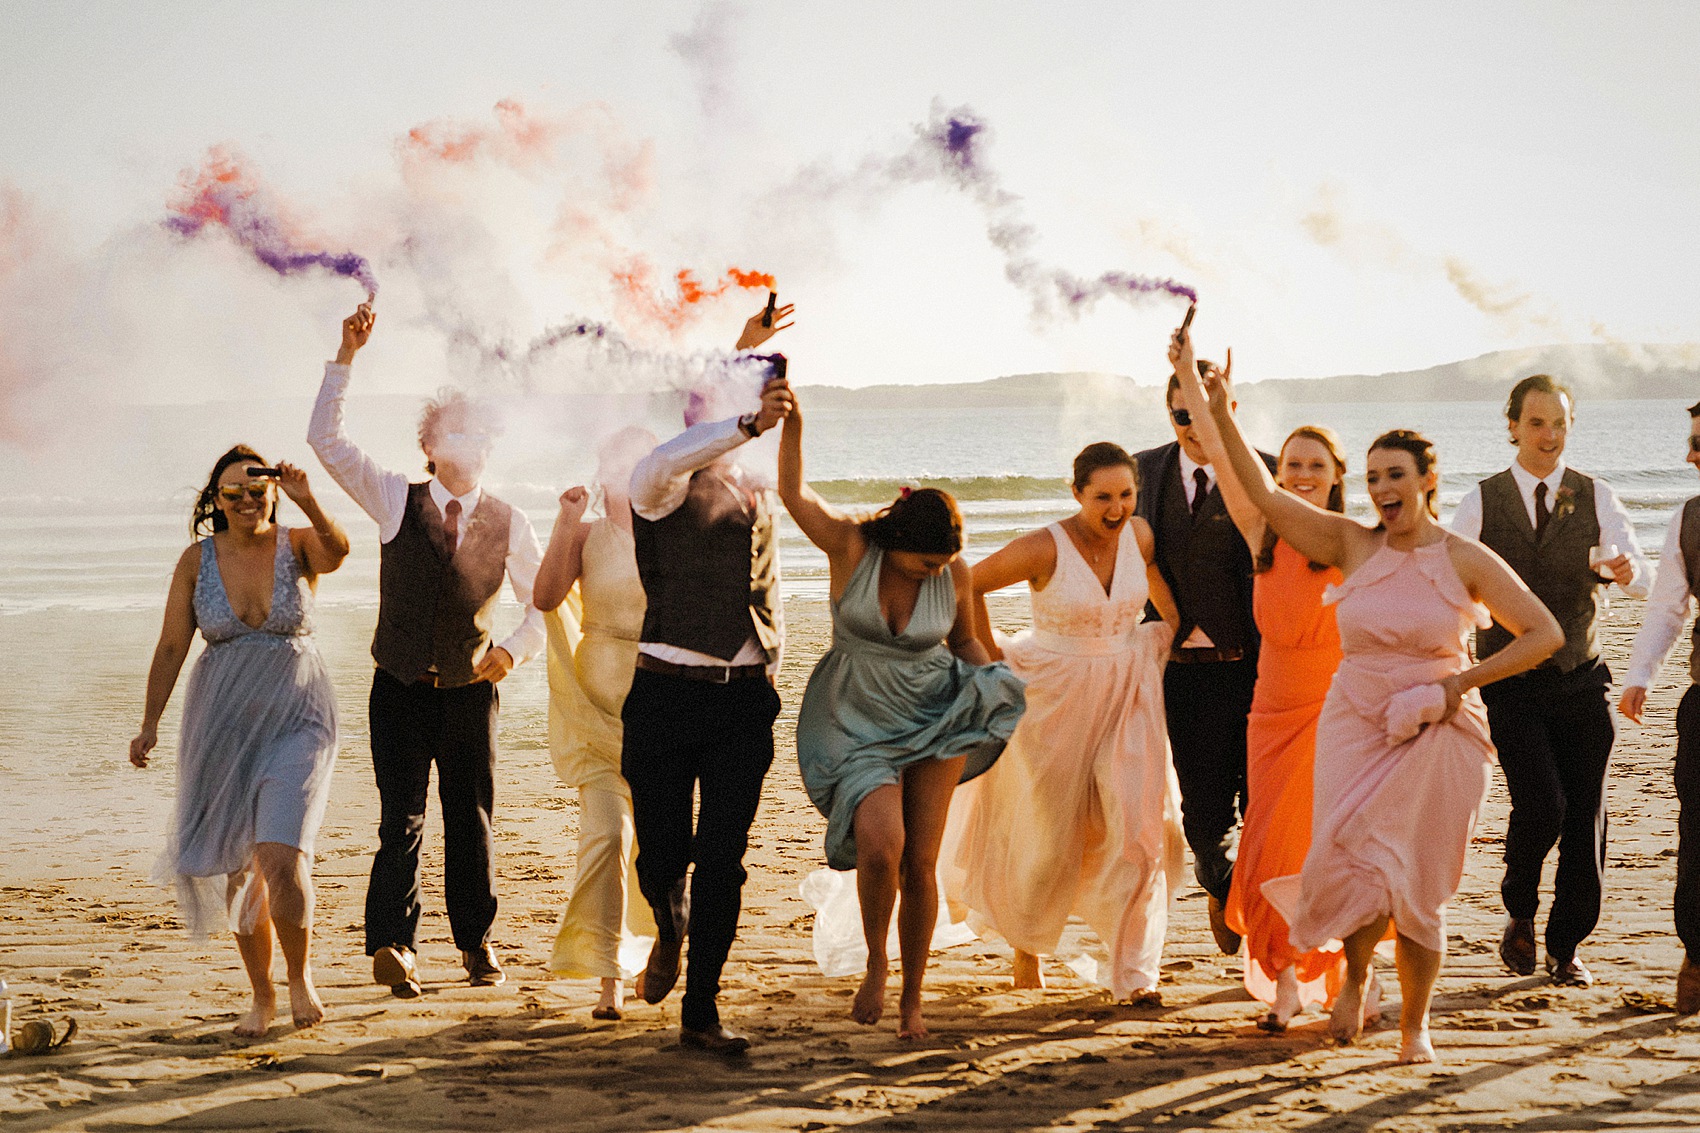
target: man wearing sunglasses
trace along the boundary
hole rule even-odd
[[[1674,775],[1679,808],[1676,890],[1674,900],[1675,927],[1686,953],[1677,978],[1676,1009],[1681,1015],[1700,1013],[1700,626],[1698,622],[1691,631],[1690,682],[1676,713],[1677,742]],[[1694,597],[1700,596],[1700,495],[1679,504],[1672,516],[1659,561],[1659,568],[1634,645],[1619,708],[1624,716],[1640,724],[1648,690],[1689,617]],[[1691,420],[1686,462],[1700,471],[1700,402],[1687,409]]]
[[[370,700],[370,740],[381,805],[379,840],[365,903],[365,941],[375,980],[403,999],[420,995],[414,944],[421,910],[419,864],[431,768],[435,762],[444,824],[445,898],[452,932],[472,986],[493,986],[505,978],[488,940],[497,908],[492,838],[493,780],[499,699],[495,685],[515,666],[537,653],[546,639],[542,615],[532,605],[532,587],[542,555],[533,528],[524,514],[480,488],[491,444],[490,422],[480,406],[458,391],[447,391],[426,405],[417,432],[430,479],[411,483],[403,473],[382,469],[345,436],[342,407],[354,356],[369,338],[375,318],[368,304],[343,321],[341,348],[326,370],[307,439],[333,478],[378,523],[381,543],[380,608],[372,649],[376,665]],[[524,612],[520,626],[498,645],[491,642],[492,614],[505,576]]]
[[[1140,488],[1136,510],[1154,529],[1156,563],[1174,596],[1181,620],[1164,677],[1166,720],[1182,798],[1183,828],[1194,857],[1196,878],[1207,893],[1210,924],[1215,941],[1224,955],[1238,953],[1241,937],[1226,925],[1223,910],[1229,894],[1246,778],[1246,729],[1255,685],[1259,639],[1252,612],[1253,557],[1227,511],[1212,468],[1182,400],[1178,378],[1171,374],[1165,396],[1176,441],[1137,453]],[[1272,454],[1259,453],[1273,473],[1277,463]],[[1200,360],[1200,372],[1216,371],[1215,364]]]

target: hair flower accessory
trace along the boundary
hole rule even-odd
[[[902,500],[909,500],[914,490],[911,486],[906,485],[899,488],[899,495]]]

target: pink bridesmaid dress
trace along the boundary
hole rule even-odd
[[[1344,655],[1325,702],[1317,731],[1311,844],[1300,874],[1265,881],[1262,892],[1288,922],[1290,944],[1300,952],[1327,947],[1382,915],[1390,915],[1398,933],[1431,950],[1443,950],[1446,906],[1458,888],[1475,821],[1489,784],[1494,753],[1480,696],[1472,690],[1450,721],[1417,725],[1435,716],[1436,682],[1469,666],[1467,636],[1473,627],[1489,625],[1488,611],[1471,598],[1452,564],[1445,539],[1405,553],[1384,546],[1339,586],[1330,588],[1325,600],[1335,604]]]

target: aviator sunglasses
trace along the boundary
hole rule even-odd
[[[251,498],[257,500],[266,498],[270,489],[270,481],[258,481],[245,484],[225,484],[218,487],[218,496],[227,501],[234,502],[240,499],[245,492]]]

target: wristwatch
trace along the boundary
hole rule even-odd
[[[749,412],[739,417],[738,422],[739,429],[752,439],[759,437],[761,431],[757,428],[758,412]]]

